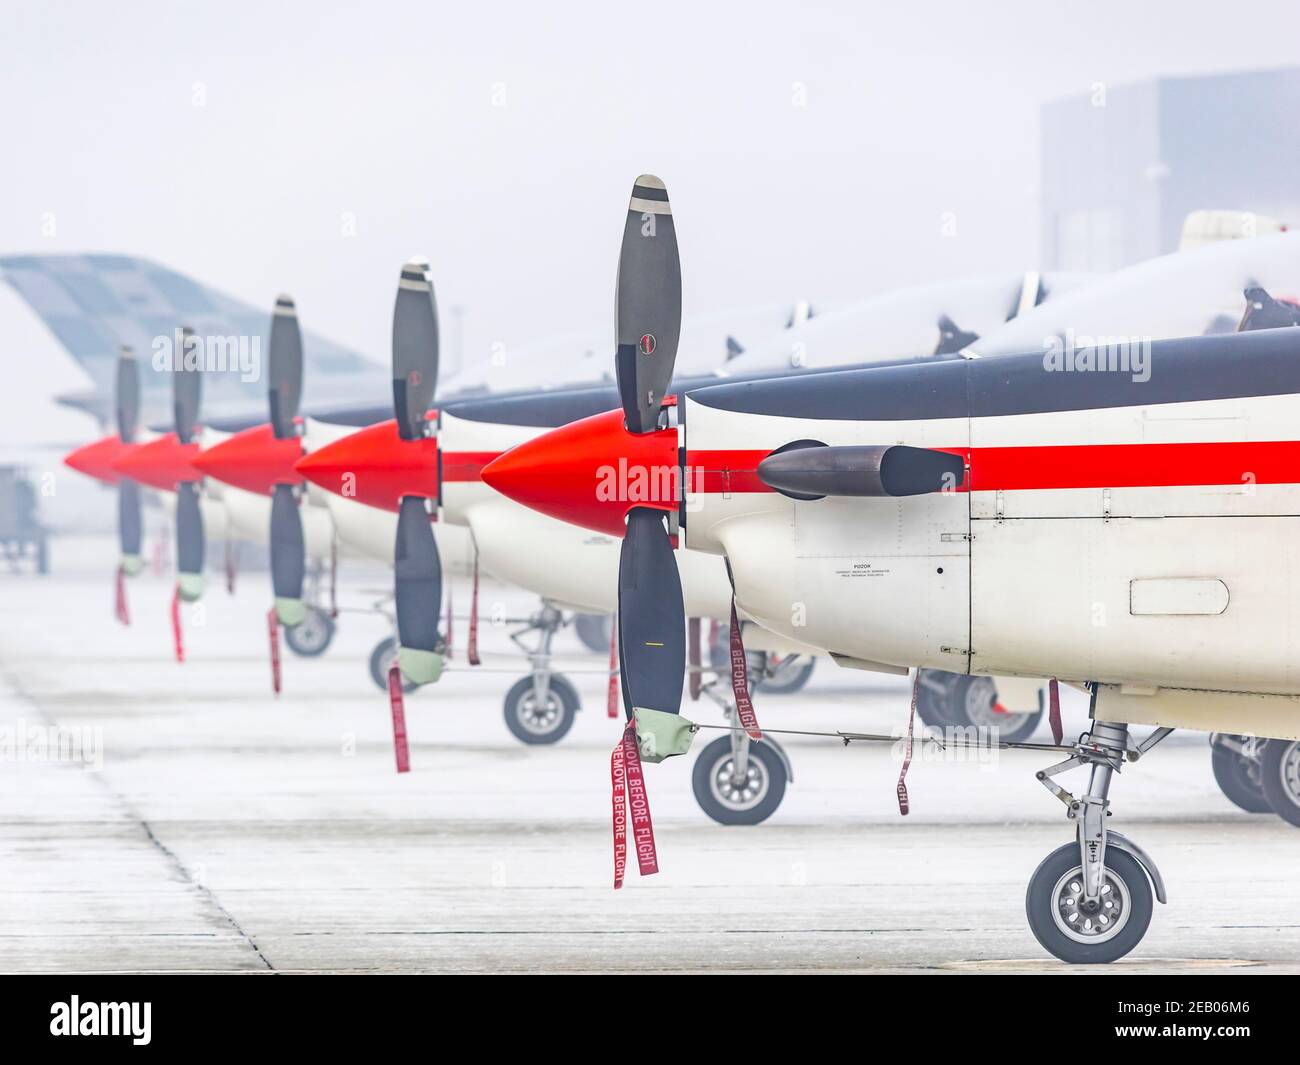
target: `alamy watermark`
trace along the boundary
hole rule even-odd
[[[1151,336],[1100,336],[1076,335],[1073,329],[1067,329],[1064,336],[1055,335],[1044,339],[1043,368],[1049,372],[1106,372],[1130,374],[1134,383],[1144,383],[1150,380],[1152,359]]]
[[[208,373],[239,373],[241,380],[247,383],[261,380],[261,351],[262,339],[260,335],[210,335],[188,334],[178,327],[171,336],[157,335],[152,342],[152,367],[158,372],[200,371]]]
[[[12,724],[0,725],[0,763],[59,763],[80,765],[98,770],[103,766],[103,740],[102,727],[70,727],[61,725],[29,723],[20,717]]]

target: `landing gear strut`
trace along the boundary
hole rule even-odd
[[[1153,912],[1152,892],[1161,903],[1167,901],[1163,881],[1152,860],[1126,837],[1107,828],[1110,783],[1125,761],[1134,761],[1169,734],[1170,728],[1158,729],[1139,747],[1133,745],[1126,725],[1094,721],[1091,732],[1079,738],[1073,756],[1037,774],[1037,779],[1067,806],[1067,817],[1077,824],[1077,842],[1060,847],[1047,856],[1030,879],[1026,896],[1026,911],[1030,927],[1040,944],[1057,958],[1070,963],[1108,963],[1124,956],[1143,939]],[[1091,769],[1088,791],[1078,799],[1052,779],[1064,771],[1087,765]]]

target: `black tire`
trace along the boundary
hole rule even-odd
[[[1274,808],[1264,793],[1262,785],[1262,766],[1260,761],[1246,758],[1235,750],[1218,743],[1212,743],[1212,769],[1216,782],[1225,796],[1236,806],[1249,813],[1274,813]],[[1240,740],[1245,737],[1233,737]]]
[[[591,651],[608,653],[611,640],[611,616],[598,614],[578,614],[574,623],[575,632],[582,644]]]
[[[997,703],[996,681],[989,677],[950,673],[942,670],[924,669],[918,689],[917,713],[926,724],[941,729],[947,727],[973,727],[996,728],[1002,742],[1024,742],[1035,732],[1041,720],[1044,708],[1041,693],[1038,707],[1035,711],[999,713],[993,709]]]
[[[530,745],[549,745],[560,741],[571,728],[580,705],[579,697],[571,682],[561,674],[551,674],[547,702],[544,711],[539,712],[536,705],[534,684],[531,676],[522,678],[513,685],[506,694],[503,707],[505,721],[512,734],[523,743]]]
[[[1070,885],[1081,889],[1081,862],[1078,842],[1071,842],[1050,853],[1037,868],[1030,880],[1026,895],[1026,913],[1031,930],[1040,944],[1058,959],[1071,964],[1093,964],[1113,962],[1129,953],[1145,936],[1153,911],[1153,898],[1147,874],[1138,861],[1126,852],[1112,846],[1106,848],[1106,875],[1111,894],[1120,889],[1119,907],[1124,915],[1117,931],[1099,930],[1094,943],[1075,938],[1064,930],[1070,923],[1066,915],[1080,910],[1067,904],[1069,896],[1079,894]],[[1082,921],[1096,921],[1094,916],[1084,914]],[[1084,936],[1082,923],[1075,935]]]
[[[815,664],[815,657],[800,655],[791,655],[783,657],[771,676],[765,675],[756,681],[756,690],[771,694],[793,694],[803,689],[812,674]]]
[[[1265,743],[1261,760],[1261,781],[1263,792],[1271,807],[1282,819],[1295,826],[1300,828],[1300,741],[1271,739]]]
[[[747,786],[753,793],[742,798],[730,798],[724,789],[723,776],[728,776],[732,755],[730,737],[722,737],[708,744],[697,758],[692,775],[692,786],[697,801],[706,814],[716,822],[726,825],[756,825],[766,820],[781,804],[788,780],[784,761],[769,745],[761,741],[750,743]]]
[[[383,640],[373,649],[369,659],[369,671],[373,682],[384,692],[388,692],[388,674],[397,653],[397,644],[395,638],[390,637]],[[412,692],[418,685],[403,678],[402,688],[404,692]]]
[[[336,628],[334,620],[324,611],[311,607],[303,621],[296,625],[285,629],[285,640],[290,649],[299,657],[316,657],[322,655],[332,643]]]

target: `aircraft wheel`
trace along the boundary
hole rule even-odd
[[[1237,751],[1218,743],[1212,743],[1212,769],[1216,782],[1226,797],[1239,808],[1250,813],[1272,813],[1275,809],[1264,793],[1261,779],[1262,767],[1258,759],[1247,758]],[[1239,740],[1244,737],[1234,737]]]
[[[308,609],[306,617],[299,624],[285,629],[285,640],[291,650],[301,657],[315,657],[324,653],[332,641],[336,628],[334,620],[325,612],[313,607]]]
[[[975,727],[998,730],[999,739],[1005,742],[1022,742],[1028,739],[1037,728],[1043,713],[1042,701],[1036,710],[1022,713],[998,711],[996,684],[991,677],[956,674],[938,670],[923,670],[918,692],[918,714],[926,724],[935,727]]]
[[[790,655],[782,657],[776,665],[771,676],[765,676],[756,681],[756,689],[765,693],[782,694],[790,694],[800,691],[808,682],[815,664],[815,657]]]
[[[1300,741],[1270,739],[1264,746],[1261,762],[1261,781],[1264,794],[1274,811],[1290,824],[1300,827]]]
[[[380,641],[372,651],[369,661],[369,672],[374,683],[384,692],[388,692],[388,673],[396,658],[397,652],[397,642],[392,636]],[[418,685],[403,678],[402,689],[405,692],[413,691]]]
[[[580,703],[578,695],[571,682],[561,675],[552,673],[544,704],[538,700],[532,677],[523,677],[511,687],[504,700],[504,715],[507,726],[516,738],[528,745],[554,744],[563,738],[571,728]]]
[[[726,825],[756,825],[767,819],[780,805],[786,788],[787,776],[784,761],[762,741],[750,744],[746,774],[744,781],[733,780],[733,757],[730,738],[722,737],[708,744],[701,752],[694,766],[692,777],[693,792],[700,806],[713,820]]]
[[[610,615],[592,614],[579,614],[574,622],[575,632],[582,644],[591,651],[608,653],[611,637],[610,627],[612,619]]]
[[[1153,911],[1153,897],[1145,869],[1129,853],[1108,846],[1105,856],[1106,868],[1102,894],[1093,908],[1085,905],[1082,899],[1083,886],[1079,845],[1073,841],[1048,854],[1029,881],[1026,897],[1026,911],[1031,930],[1040,944],[1057,958],[1070,964],[1109,963],[1126,955],[1139,943],[1147,931]]]

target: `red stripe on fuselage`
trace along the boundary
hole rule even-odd
[[[1040,490],[1089,488],[1154,487],[1300,483],[1300,441],[1268,441],[1264,442],[1223,442],[1018,446],[934,449],[963,456],[969,468],[968,481],[960,490]],[[752,450],[687,451],[688,483],[692,492],[719,493],[772,491],[757,478],[756,465],[771,452]]]
[[[480,480],[482,468],[502,453],[490,451],[472,452],[445,452],[441,452],[441,479],[443,483],[453,483],[476,482]]]

